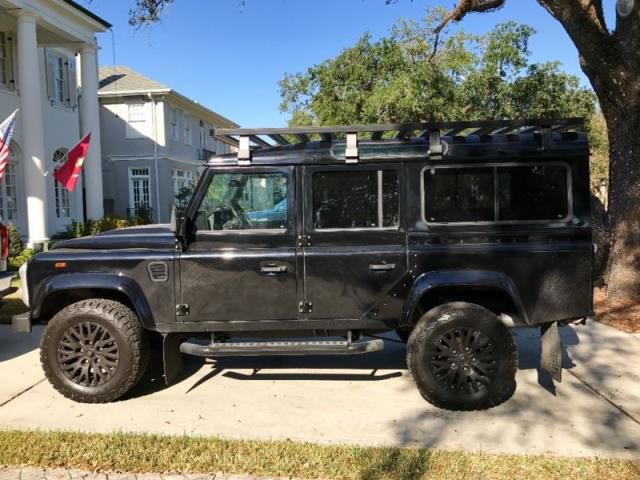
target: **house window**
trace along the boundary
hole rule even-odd
[[[127,105],[128,111],[128,120],[130,123],[141,122],[145,122],[145,103],[132,103]]]
[[[183,117],[183,127],[184,143],[190,145],[192,144],[191,131],[191,119],[189,115],[185,113]]]
[[[70,218],[70,208],[69,193],[59,181],[53,179],[54,185],[55,202],[56,218]],[[55,151],[53,157],[53,166],[55,170],[61,167],[66,160],[67,150],[62,148]]]
[[[7,86],[11,86],[12,74],[12,69],[10,52],[11,46],[10,46],[8,33],[4,32],[0,32],[0,84]]]
[[[12,162],[10,157],[9,161],[6,165],[5,171],[2,183],[0,185],[0,214],[2,217],[2,221],[16,221],[18,216],[17,201],[17,169],[16,164]]]
[[[200,128],[199,132],[200,148],[205,149],[206,149],[207,145],[207,138],[206,129],[205,127],[201,125]]]
[[[171,109],[171,116],[170,120],[171,132],[171,137],[172,139],[177,141],[179,140],[178,125],[178,109]]]
[[[65,103],[65,93],[66,89],[65,74],[64,69],[65,71],[64,59],[60,56],[55,56],[53,65],[54,99],[61,103]]]
[[[193,184],[193,173],[192,171],[177,169],[172,170],[173,185],[174,195],[178,196],[184,188],[192,188]]]
[[[148,168],[131,168],[129,171],[129,194],[130,216],[138,216],[142,217],[149,216],[151,208],[150,185],[150,177]]]

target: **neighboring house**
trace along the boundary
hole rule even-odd
[[[236,128],[237,124],[173,90],[124,66],[100,67],[100,86],[98,94],[101,107],[100,112],[102,143],[105,212],[127,217],[139,215],[149,215],[152,221],[158,223],[168,222],[175,199],[181,188],[192,186],[205,160],[215,153],[227,153],[232,147],[215,139],[213,132],[216,127]]]
[[[65,228],[74,219],[82,220],[85,215],[96,218],[103,215],[99,111],[97,95],[98,82],[95,34],[106,30],[112,26],[72,0],[0,0],[0,122],[16,109],[20,109],[15,133],[12,141],[10,158],[4,178],[0,183],[0,221],[15,225],[30,244],[39,243]],[[83,178],[75,192],[69,193],[53,180],[52,173],[70,147],[78,142],[82,133],[92,131],[93,141],[85,162]],[[89,194],[83,202],[83,186]]]

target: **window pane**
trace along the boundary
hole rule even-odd
[[[568,193],[567,170],[564,166],[549,166],[538,165],[534,166],[525,166],[503,167],[498,168],[498,182],[499,220],[504,221],[552,220],[565,218],[568,214]]]
[[[287,176],[280,173],[256,173],[250,174],[234,173],[232,174],[215,174],[208,188],[207,193],[198,211],[196,222],[197,230],[232,230],[255,229],[287,229],[288,212],[287,197]]]
[[[374,170],[374,171],[328,172],[320,172],[313,174],[312,182],[313,202],[313,224],[315,229],[344,228],[374,228],[397,227],[399,215],[399,185],[397,173],[393,171]]]
[[[428,222],[470,222],[491,221],[495,220],[493,168],[440,168],[438,169],[428,169],[424,171],[425,205],[425,217]]]

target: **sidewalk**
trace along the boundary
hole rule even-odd
[[[221,473],[201,474],[188,474],[184,475],[178,474],[165,475],[155,474],[108,473],[94,473],[86,471],[62,469],[45,469],[29,467],[22,468],[0,467],[0,480],[290,480],[289,477],[259,477],[248,475],[226,475]]]
[[[520,355],[516,391],[512,398],[498,407],[483,412],[452,412],[435,408],[422,400],[406,369],[404,345],[386,340],[384,351],[353,357],[317,357],[225,358],[215,362],[185,357],[185,370],[179,382],[166,389],[159,375],[158,359],[153,360],[156,367],[124,400],[104,405],[77,404],[58,395],[44,379],[38,359],[37,343],[41,330],[29,336],[11,334],[9,327],[0,326],[0,428],[66,430],[104,433],[116,431],[180,435],[185,434],[240,439],[309,441],[315,443],[407,447],[411,446],[503,454],[547,454],[574,457],[640,458],[640,341],[632,336],[595,322],[585,326],[563,328],[562,332],[567,352],[562,383],[553,385],[536,370],[539,360],[539,335],[534,329],[514,332]]]

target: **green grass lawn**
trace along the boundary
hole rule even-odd
[[[357,480],[387,479],[391,480],[410,479],[513,479],[520,478],[529,480],[556,479],[640,479],[640,462],[600,459],[570,459],[546,456],[526,456],[475,454],[411,448],[380,448],[345,446],[322,446],[313,444],[282,441],[245,441],[198,437],[143,435],[118,433],[106,435],[58,432],[10,431],[0,431],[0,465],[22,465],[75,468],[96,471],[112,471],[158,473],[207,473],[220,471],[230,474],[251,474],[267,476],[292,476],[305,479],[330,478]]]

